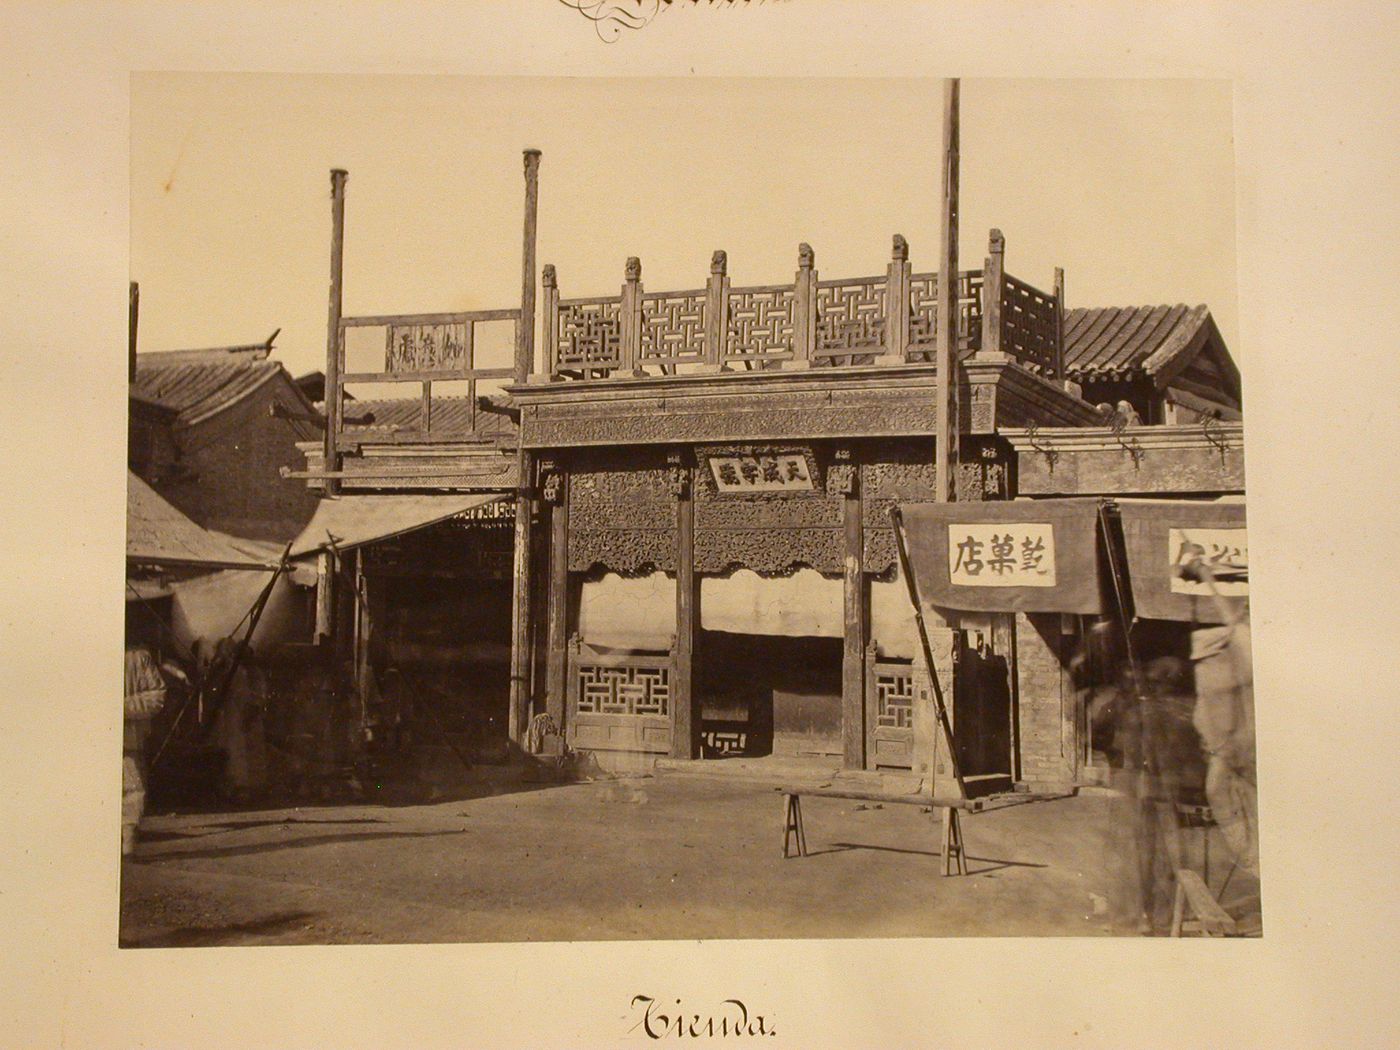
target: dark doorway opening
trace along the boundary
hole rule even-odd
[[[839,757],[842,752],[841,712],[842,639],[804,636],[796,637],[700,631],[695,686],[700,706],[702,758],[817,755]]]

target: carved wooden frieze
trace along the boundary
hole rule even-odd
[[[695,534],[695,568],[698,573],[723,574],[735,568],[747,568],[761,575],[785,575],[805,565],[827,575],[838,575],[843,571],[844,533],[838,528],[789,528],[783,529],[697,530]]]
[[[936,493],[936,470],[933,460],[933,450],[930,444],[920,448],[903,448],[885,447],[875,454],[878,458],[861,466],[861,480],[863,524],[863,566],[866,572],[878,575],[885,574],[897,564],[897,554],[889,513],[890,507],[900,502],[921,502],[934,500]]]
[[[571,472],[569,490],[569,570],[585,572],[599,566],[626,576],[649,571],[674,571],[676,560],[676,514],[671,471],[663,466],[652,467],[585,470]]]

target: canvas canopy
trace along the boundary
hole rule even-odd
[[[206,530],[169,503],[135,473],[128,471],[127,536],[127,562],[145,565],[272,570],[278,558],[261,554],[254,548],[244,548],[229,537]]]
[[[1095,614],[1102,610],[1098,565],[1098,500],[1086,498],[901,505],[912,571],[923,603],[956,610],[1002,612],[1048,612]]]
[[[321,499],[310,521],[293,543],[291,555],[296,557],[318,551],[332,545],[341,550],[350,549],[438,523],[465,511],[507,498],[502,493],[455,495],[355,495]]]
[[[1211,567],[1215,590],[1235,616],[1248,594],[1248,544],[1244,504],[1179,500],[1118,500],[1136,615],[1144,618],[1217,623],[1224,619],[1209,584],[1185,579],[1180,570],[1184,563],[1199,556]]]

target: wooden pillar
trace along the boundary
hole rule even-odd
[[[958,378],[957,359],[960,311],[958,300],[958,200],[959,174],[959,80],[949,78],[944,85],[942,192],[942,219],[940,233],[938,302],[936,349],[937,396],[935,418],[936,440],[936,501],[945,502],[953,498],[953,476],[957,459],[957,394]]]
[[[555,469],[544,479],[544,498],[550,509],[549,581],[547,615],[546,709],[561,731],[565,732],[565,703],[567,682],[568,612],[569,573],[568,568],[568,479],[566,471]]]
[[[863,525],[857,466],[845,452],[847,474],[843,504],[844,532],[844,570],[843,589],[845,622],[842,671],[842,722],[843,766],[847,769],[862,769],[865,765],[865,649],[868,636],[863,566]]]
[[[698,623],[698,581],[694,569],[694,525],[693,472],[676,454],[671,459],[672,486],[677,502],[676,597],[676,632],[671,683],[671,702],[673,706],[673,727],[671,757],[683,759],[699,758],[700,711],[693,689],[693,662]]]
[[[328,475],[338,472],[341,466],[337,443],[340,435],[343,404],[341,385],[343,342],[341,327],[345,189],[348,173],[341,169],[333,169],[331,173],[332,193],[332,234],[324,399],[326,422],[323,451],[323,470]],[[325,482],[325,493],[330,496],[338,494],[340,485],[338,479],[328,476]]]
[[[514,382],[521,384],[526,383],[534,365],[535,307],[536,302],[535,267],[537,227],[538,171],[541,154],[539,150],[528,149],[523,152],[525,187],[525,203],[523,230],[521,315],[517,325],[514,370]]]
[[[522,448],[517,455],[518,477],[517,481],[513,559],[512,630],[508,724],[509,738],[519,744],[523,743],[529,720],[532,695],[532,652],[534,643],[532,585],[533,580],[532,535],[535,502],[533,484],[533,455]]]
[[[317,554],[317,573],[315,619],[315,642],[319,645],[329,645],[334,637],[334,554],[326,549]]]

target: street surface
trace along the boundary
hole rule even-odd
[[[475,785],[473,796],[421,805],[346,805],[231,813],[147,814],[138,848],[122,865],[121,944],[130,947],[211,945],[985,935],[1111,935],[1137,932],[1126,868],[1133,855],[1117,798],[1086,796],[1014,804],[963,818],[970,876],[942,878],[936,817],[914,806],[803,798],[809,857],[781,859],[781,797],[768,785],[664,772],[659,776],[569,784]],[[1211,885],[1218,886],[1227,863],[1213,845]]]

